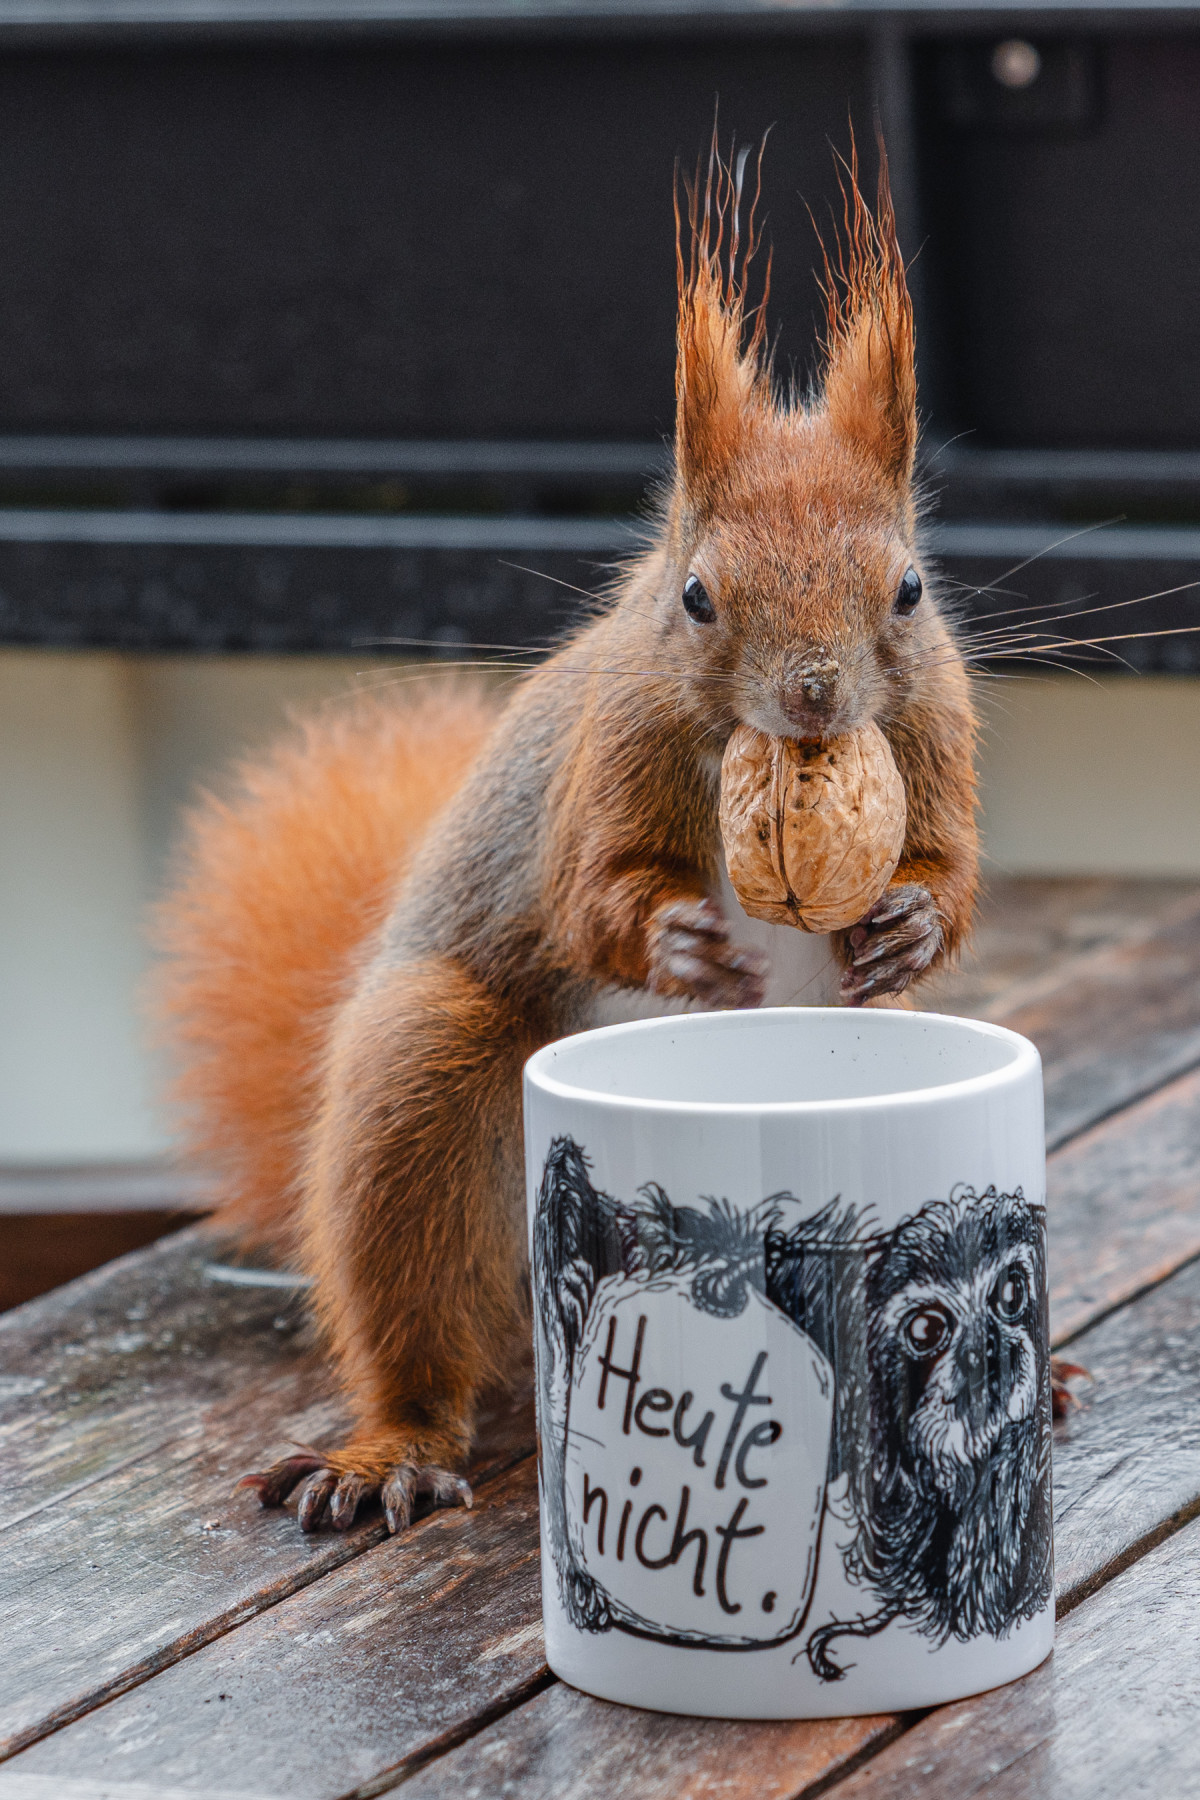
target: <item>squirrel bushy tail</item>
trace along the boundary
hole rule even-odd
[[[174,880],[153,914],[152,933],[162,959],[151,984],[150,1007],[171,1065],[171,1097],[189,1152],[215,1173],[219,1184],[218,1222],[249,1243],[290,1255],[297,1240],[298,1177],[307,1133],[315,1116],[328,1026],[390,908],[396,887],[425,828],[461,783],[495,717],[486,687],[450,678],[433,680],[417,700],[408,686],[400,699],[358,692],[302,720],[277,745],[238,766],[231,794],[203,794],[186,816]]]

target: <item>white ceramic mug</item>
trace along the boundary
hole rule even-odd
[[[1012,1680],[1043,1660],[1053,1641],[1049,1356],[1045,1266],[1044,1134],[1040,1059],[1030,1042],[999,1027],[925,1013],[793,1008],[648,1020],[584,1033],[547,1046],[525,1068],[525,1124],[538,1377],[544,1608],[548,1664],[565,1681],[604,1698],[672,1712],[746,1718],[799,1718],[929,1707]]]

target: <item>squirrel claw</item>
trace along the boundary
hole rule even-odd
[[[942,917],[929,890],[915,883],[893,887],[845,936],[850,962],[840,981],[843,1004],[858,1006],[874,995],[900,992],[925,971],[944,946]]]
[[[297,1520],[302,1530],[311,1534],[327,1522],[341,1532],[351,1528],[364,1502],[377,1497],[382,1503],[389,1532],[395,1534],[410,1525],[416,1501],[429,1498],[435,1507],[473,1505],[473,1493],[467,1480],[435,1464],[398,1463],[381,1476],[354,1470],[340,1472],[330,1467],[320,1453],[308,1450],[281,1460],[264,1471],[247,1474],[235,1486],[255,1490],[263,1507],[279,1507],[298,1489]]]
[[[367,1477],[353,1472],[340,1476],[329,1500],[329,1511],[330,1521],[336,1530],[347,1530],[354,1522],[359,1503],[370,1487]]]
[[[436,1507],[459,1505],[469,1509],[473,1506],[473,1492],[465,1479],[435,1465],[416,1466],[411,1464],[401,1464],[392,1469],[382,1484],[380,1492],[389,1532],[394,1535],[411,1524],[414,1499],[428,1496]]]
[[[324,1459],[317,1452],[305,1451],[280,1460],[265,1471],[248,1473],[235,1484],[235,1491],[247,1487],[257,1492],[261,1506],[265,1508],[282,1506],[290,1494],[306,1477],[323,1468]]]
[[[727,920],[712,898],[695,901],[674,901],[658,909],[650,928],[650,968],[648,985],[653,992],[693,999],[715,1008],[752,1008],[763,1004],[768,970],[767,958],[753,950],[735,950],[729,941]]]
[[[301,1529],[307,1533],[316,1530],[324,1520],[332,1497],[338,1485],[338,1476],[329,1468],[321,1468],[308,1477],[300,1493],[297,1516]]]

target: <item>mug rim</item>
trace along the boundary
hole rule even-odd
[[[966,1032],[1004,1042],[1013,1047],[1013,1059],[998,1069],[953,1081],[896,1090],[867,1096],[775,1101],[715,1101],[654,1098],[632,1094],[615,1094],[556,1078],[548,1071],[555,1051],[584,1040],[604,1039],[667,1030],[705,1030],[719,1021],[738,1019],[754,1022],[783,1017],[813,1019],[829,1015],[845,1020],[849,1009],[842,1007],[781,1007],[676,1014],[616,1023],[566,1035],[541,1047],[524,1063],[524,1079],[539,1091],[557,1099],[613,1110],[679,1116],[811,1116],[934,1104],[950,1099],[967,1098],[1013,1085],[1040,1069],[1040,1055],[1035,1045],[1021,1034],[991,1022],[940,1013],[876,1008],[863,1015],[879,1023],[871,1029],[904,1030],[926,1019],[961,1028]]]

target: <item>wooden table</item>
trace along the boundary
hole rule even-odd
[[[233,1286],[210,1273],[223,1252],[194,1227],[0,1318],[0,1745],[0,1800],[304,1800],[402,1790],[406,1796],[766,1800],[831,1792],[841,1800],[1142,1796],[1163,1800],[1200,1791],[1200,888],[1140,883],[1007,883],[992,899],[975,964],[942,988],[938,1003],[1002,1019],[1038,1041],[1047,1065],[1053,1337],[1096,1378],[1055,1443],[1059,1637],[1053,1660],[1014,1686],[930,1713],[814,1723],[750,1724],[682,1719],[604,1705],[555,1682],[542,1662],[533,1424],[519,1402],[491,1417],[475,1468],[476,1509],[432,1516],[395,1540],[371,1517],[346,1535],[301,1536],[290,1513],[264,1512],[233,1481],[295,1440],[335,1439],[344,1422],[328,1376],[307,1335],[302,1296],[284,1287]]]

